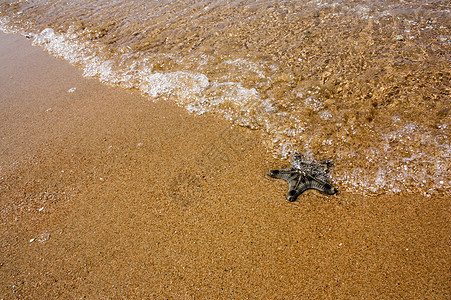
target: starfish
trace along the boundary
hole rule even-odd
[[[272,170],[269,171],[268,175],[274,178],[283,179],[289,183],[289,190],[287,196],[287,200],[291,202],[295,201],[299,195],[308,189],[315,189],[325,194],[332,195],[338,191],[332,185],[327,174],[329,167],[333,166],[334,162],[330,160],[317,161],[313,160],[307,160],[302,154],[295,154],[293,158],[292,166],[286,169]]]

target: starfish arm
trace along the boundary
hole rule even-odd
[[[333,166],[334,166],[334,161],[332,160],[323,160],[321,161],[320,162],[320,163],[326,166],[328,167],[326,168],[329,168]]]
[[[291,181],[289,186],[289,190],[287,196],[287,200],[291,202],[295,201],[299,195],[300,195],[306,190],[310,188],[310,185],[305,176],[300,175],[297,179],[296,181]]]
[[[297,154],[294,154],[293,159],[293,161],[304,161],[305,159],[304,155],[299,153],[295,153]]]
[[[282,179],[288,181],[289,183],[295,173],[295,170],[292,168],[286,168],[288,169],[270,170],[268,173],[268,175],[274,178]]]
[[[289,169],[273,170],[269,171],[269,176],[280,179],[286,180],[289,184],[289,190],[287,196],[287,200],[291,202],[295,201],[296,199],[300,194],[298,190],[299,185],[303,185],[305,181],[305,177],[301,176],[301,174],[293,168],[287,168]]]
[[[326,181],[319,178],[318,177],[308,176],[309,178],[308,183],[309,187],[307,188],[315,189],[321,192],[326,194],[331,195],[335,194],[337,191],[331,184]]]

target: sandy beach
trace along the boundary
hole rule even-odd
[[[287,167],[283,162],[273,159],[262,144],[259,132],[237,127],[212,116],[192,115],[168,101],[154,102],[133,91],[104,85],[94,79],[83,78],[81,70],[49,55],[22,36],[1,34],[0,41],[0,299],[103,298],[206,299],[450,299],[450,247],[449,200],[445,196],[401,193],[395,195],[363,196],[342,192],[330,197],[308,190],[294,203],[286,202],[287,183],[266,176],[269,169]]]

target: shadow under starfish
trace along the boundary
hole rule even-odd
[[[293,158],[292,166],[286,169],[272,170],[269,171],[268,175],[274,178],[283,179],[289,183],[289,190],[287,196],[287,200],[291,202],[295,201],[299,195],[308,189],[315,189],[325,194],[332,195],[337,193],[337,189],[334,188],[330,182],[328,175],[328,169],[334,164],[332,160],[314,161],[316,160],[307,160],[302,154],[295,154]]]

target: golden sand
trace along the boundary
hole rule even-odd
[[[342,192],[330,198],[309,190],[292,203],[285,201],[286,183],[266,176],[267,170],[286,166],[266,153],[257,133],[241,128],[230,128],[229,123],[206,116],[195,116],[169,102],[154,102],[130,91],[103,85],[96,80],[83,78],[80,70],[48,55],[21,36],[0,34],[0,47],[0,298],[86,298],[225,299],[259,298],[264,299],[347,299],[352,298],[445,299],[450,297],[449,246],[450,242],[449,200],[444,197],[407,194],[368,197]]]

